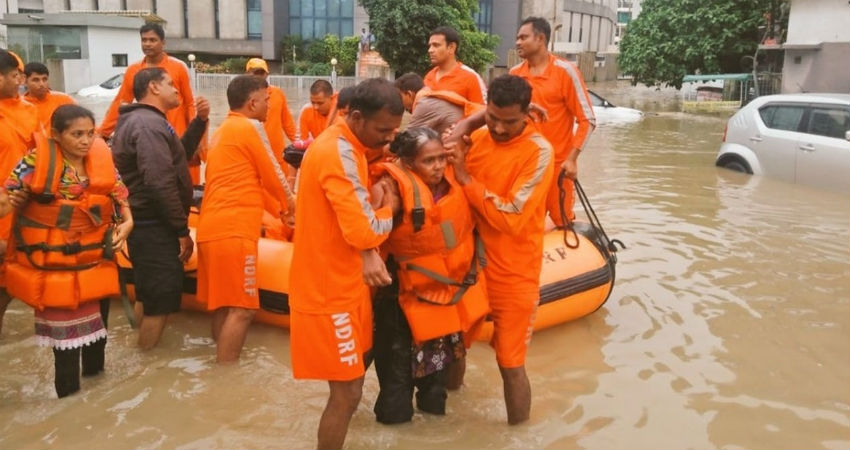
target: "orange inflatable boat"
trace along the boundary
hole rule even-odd
[[[611,291],[615,276],[616,249],[608,240],[601,228],[577,222],[573,231],[551,230],[544,237],[544,257],[540,281],[540,301],[534,326],[535,331],[582,317],[596,311],[607,299]],[[289,327],[289,307],[288,302],[289,282],[288,269],[292,254],[292,243],[275,239],[261,238],[258,245],[259,252],[258,277],[261,308],[255,316],[255,321],[281,327]],[[197,248],[185,266],[184,294],[182,300],[183,309],[206,311],[206,305],[196,299]],[[118,260],[122,282],[126,286],[129,297],[133,298],[133,278],[131,264],[124,254],[119,253]],[[489,341],[493,330],[492,323],[488,322],[478,329],[477,339]],[[197,212],[193,212],[194,217],[190,217],[190,225],[195,221]],[[193,238],[195,230],[190,227]]]

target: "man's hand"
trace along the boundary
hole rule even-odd
[[[188,235],[179,238],[179,245],[180,249],[179,258],[181,262],[186,263],[190,258],[193,252],[194,243],[190,235]]]
[[[283,223],[290,228],[294,228],[295,224],[295,216],[294,209],[291,212],[289,210],[280,212],[280,218]]]
[[[446,152],[447,160],[453,166],[455,177],[459,184],[465,185],[471,182],[471,177],[468,172],[465,165],[465,158],[469,148],[471,141],[469,136],[464,135],[457,139],[444,144]]]
[[[205,97],[199,96],[195,98],[195,102],[196,116],[203,120],[207,121],[209,117],[210,109],[210,105],[208,100]]]
[[[528,117],[532,120],[538,123],[543,123],[549,120],[548,111],[543,107],[537,103],[531,102],[528,109]]]
[[[27,189],[19,189],[9,193],[9,201],[13,208],[18,209],[22,208],[27,203],[29,199],[30,193]]]
[[[388,285],[392,283],[392,279],[387,270],[384,262],[376,249],[370,249],[361,251],[361,256],[363,264],[363,282],[369,286],[375,287]]]
[[[570,179],[575,180],[577,177],[578,170],[577,165],[577,159],[579,152],[578,150],[573,150],[568,157],[562,164],[561,169],[565,171],[566,177]]]

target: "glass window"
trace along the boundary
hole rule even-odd
[[[127,67],[128,65],[128,55],[126,54],[112,54],[112,66],[115,67]]]
[[[473,20],[475,21],[477,30],[482,32],[491,33],[492,27],[492,14],[493,0],[479,0],[479,9],[473,16]]]
[[[80,59],[84,58],[81,42],[81,29],[77,27],[8,27],[8,40],[9,48],[17,53],[26,61],[45,61],[49,59]]]
[[[262,38],[262,19],[261,0],[247,0],[247,36],[249,40],[256,40]]]
[[[801,106],[781,105],[774,105],[761,108],[759,112],[763,121],[769,128],[792,131],[800,131],[800,124],[805,108]]]
[[[814,107],[812,110],[809,121],[809,127],[808,132],[812,134],[843,139],[845,138],[845,134],[850,128],[850,110],[846,109]]]
[[[344,37],[353,35],[353,24],[354,0],[292,0],[290,4],[290,34],[298,34],[305,39],[321,39],[327,34],[331,34]]]

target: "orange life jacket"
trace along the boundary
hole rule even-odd
[[[474,223],[468,203],[461,188],[449,174],[446,178],[451,184],[449,192],[435,203],[428,187],[420,178],[408,170],[394,163],[378,163],[377,168],[392,176],[398,184],[403,204],[402,223],[393,230],[383,247],[398,262],[400,287],[399,302],[408,320],[414,339],[420,342],[460,331],[467,331],[486,315],[488,307],[483,278],[479,273],[485,264],[483,244],[474,235]]]
[[[463,117],[466,118],[485,107],[485,106],[468,100],[462,96],[452,91],[444,90],[433,90],[427,87],[424,87],[415,94],[413,109],[414,109],[419,100],[425,97],[437,98],[463,108]]]
[[[118,276],[112,245],[114,204],[110,194],[116,182],[115,170],[110,149],[102,139],[96,139],[85,159],[89,185],[84,194],[77,200],[63,200],[58,193],[59,182],[64,169],[62,154],[55,146],[54,141],[41,138],[37,141],[34,173],[32,178],[30,199],[17,215],[7,257],[7,288],[11,295],[40,310],[46,307],[74,309],[82,302],[98,300],[119,293]]]

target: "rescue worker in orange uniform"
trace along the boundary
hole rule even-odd
[[[564,185],[566,196],[562,206],[559,198],[558,176],[554,176],[547,200],[547,208],[551,219],[558,226],[566,225],[560,216],[562,207],[568,223],[574,220],[574,181],[578,175],[577,160],[596,126],[596,121],[591,102],[581,73],[574,64],[549,53],[547,49],[551,33],[547,20],[537,17],[529,17],[522,22],[516,37],[516,46],[518,54],[524,61],[510,70],[510,74],[522,77],[532,85],[532,101],[547,111],[549,119],[539,126],[543,134],[553,145],[555,150],[555,171],[565,170],[566,174]]]
[[[265,189],[284,209],[277,213],[281,219],[294,223],[295,199],[275,154],[269,145],[262,123],[267,117],[269,97],[268,85],[264,78],[251,75],[240,75],[231,81],[227,90],[230,112],[213,137],[206,164],[206,185],[197,231],[198,253],[198,299],[207,303],[208,310],[215,311],[212,326],[213,336],[217,343],[217,362],[230,363],[238,361],[248,328],[259,305],[259,292],[257,278],[258,243],[264,208],[262,194]]]
[[[374,409],[378,421],[389,424],[410,421],[413,415],[412,394],[415,385],[417,409],[434,414],[445,414],[447,369],[449,364],[465,356],[464,335],[471,344],[468,333],[484,319],[488,309],[483,277],[479,277],[484,261],[483,247],[473,233],[474,222],[466,197],[450,171],[446,172],[446,154],[439,134],[431,128],[409,128],[397,136],[389,148],[399,159],[394,162],[379,163],[371,170],[385,175],[371,188],[377,198],[386,190],[381,183],[393,183],[391,190],[400,190],[402,203],[394,215],[394,229],[382,247],[382,253],[388,255],[389,272],[397,275],[392,286],[379,288],[375,298],[375,346],[373,352],[380,388]]]
[[[122,83],[116,96],[105,115],[98,131],[104,138],[110,137],[114,131],[119,118],[119,109],[122,105],[132,103],[134,99],[133,88],[133,81],[136,74],[144,68],[159,67],[164,69],[169,75],[178,93],[179,105],[166,113],[167,120],[179,136],[183,135],[196,114],[195,101],[188,70],[186,64],[180,60],[170,56],[164,52],[165,36],[163,28],[158,23],[147,23],[140,28],[140,33],[142,50],[145,56],[142,60],[130,65],[125,72]],[[189,162],[191,176],[193,184],[200,184],[200,155],[206,147],[202,140],[199,155]]]
[[[330,395],[319,424],[318,449],[342,448],[350,420],[361,398],[365,369],[364,355],[372,347],[372,317],[369,285],[387,285],[391,280],[382,259],[375,249],[387,238],[392,228],[392,209],[399,201],[397,193],[387,192],[373,206],[367,189],[368,171],[366,154],[369,149],[381,149],[392,141],[404,112],[399,93],[388,80],[370,78],[356,86],[346,120],[335,124],[324,132],[312,143],[301,164],[296,204],[296,224],[290,274],[290,333],[293,376],[297,379],[328,380]]]
[[[4,177],[8,175],[23,156],[31,149],[35,147],[36,135],[41,133],[42,129],[38,117],[38,111],[36,107],[22,98],[19,94],[19,88],[23,74],[24,65],[20,58],[14,53],[0,48],[0,173]],[[4,273],[5,265],[0,263],[0,330],[2,330],[3,317],[7,307],[11,300],[5,288]],[[6,243],[10,235],[12,220],[11,215],[0,219],[0,256],[4,255],[6,248]]]
[[[299,138],[302,140],[316,139],[322,131],[324,131],[336,117],[330,113],[335,109],[337,98],[330,83],[325,80],[317,80],[310,86],[310,103],[303,106],[299,114]]]
[[[424,76],[424,84],[435,91],[451,91],[472,102],[480,104],[485,104],[487,87],[480,75],[473,69],[457,60],[457,54],[460,43],[460,36],[454,28],[442,25],[431,32],[428,43],[428,55],[431,63],[434,67]]]
[[[24,98],[37,107],[38,111],[39,120],[44,131],[48,132],[51,126],[50,121],[53,112],[61,105],[75,103],[72,97],[64,93],[51,90],[49,82],[49,70],[44,64],[37,62],[31,62],[24,65],[25,85],[27,90]]]
[[[77,105],[62,105],[53,113],[51,140],[39,135],[35,149],[22,158],[6,181],[0,206],[0,215],[9,214],[13,205],[18,209],[7,255],[7,277],[9,292],[35,309],[35,331],[39,345],[53,347],[55,367],[54,385],[59,398],[80,390],[80,358],[83,376],[93,376],[103,372],[109,297],[119,293],[117,266],[114,261],[114,251],[119,249],[133,228],[133,221],[127,201],[127,192],[113,163],[110,149],[103,140],[95,137],[95,121],[91,112]]]
[[[263,125],[270,145],[275,155],[281,155],[286,145],[285,136],[291,142],[296,141],[296,125],[292,114],[288,106],[287,97],[281,88],[268,84],[269,95],[268,112]],[[265,60],[258,58],[250,58],[246,65],[246,72],[260,77],[268,82],[269,70]],[[278,156],[278,160],[282,162],[282,156]]]
[[[491,82],[485,114],[487,128],[475,131],[469,137],[447,143],[458,183],[462,186],[476,217],[476,226],[486,247],[487,265],[485,272],[494,333],[491,344],[495,348],[497,362],[503,379],[505,400],[509,425],[528,420],[530,409],[530,387],[525,368],[525,357],[533,326],[534,315],[539,299],[539,281],[542,265],[546,194],[553,175],[553,149],[527,116],[531,95],[531,86],[519,76],[503,75]]]

